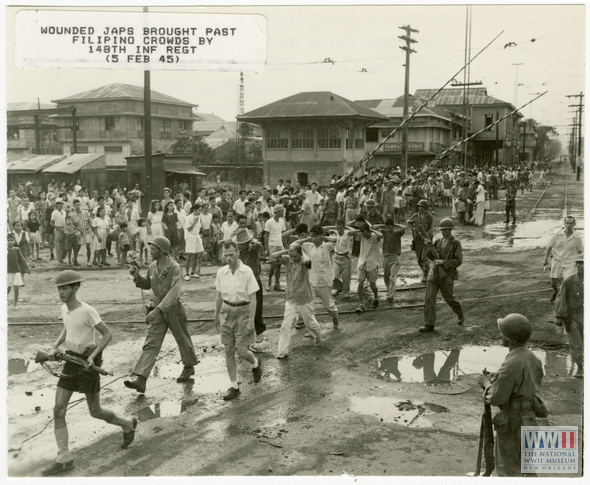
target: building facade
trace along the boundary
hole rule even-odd
[[[343,174],[366,155],[366,127],[374,123],[388,121],[387,117],[347,99],[330,92],[306,92],[291,96],[238,116],[238,120],[255,123],[261,126],[263,131],[263,170],[265,183],[275,186],[278,179],[291,179],[294,184],[307,185],[315,182],[319,185],[328,185],[334,174]]]
[[[457,113],[437,107],[424,107],[408,123],[407,137],[408,143],[408,168],[420,169],[425,165],[430,163],[441,153],[460,141],[463,137],[462,133],[463,117]],[[366,147],[368,153],[372,151],[389,136],[394,129],[400,126],[403,119],[404,96],[393,99],[364,100],[354,101],[387,117],[388,121],[379,122],[367,127]],[[381,146],[375,153],[372,159],[367,162],[366,167],[397,167],[402,165],[402,130],[400,129]],[[450,151],[440,161],[439,166],[453,166],[460,163],[460,149]],[[409,105],[409,111],[410,115],[421,107],[426,101],[410,96]]]
[[[7,103],[7,153],[12,154],[62,154],[62,147],[57,130],[58,123],[56,118],[43,113],[44,109],[54,109],[54,105],[24,102],[22,103]],[[32,114],[32,110],[36,110],[40,110],[38,115]],[[39,132],[39,139],[37,139],[37,129]]]
[[[112,168],[125,171],[126,157],[143,154],[145,130],[144,116],[143,87],[115,83],[54,101],[59,109],[75,105],[77,109],[78,126],[77,139],[77,153],[105,153],[107,169]],[[157,92],[151,91],[151,110],[152,148],[153,152],[164,152],[170,147],[182,130],[192,132],[193,114],[193,104]],[[64,153],[72,153],[73,149],[72,133],[68,130],[59,130],[58,134]],[[58,115],[57,119],[59,126],[67,126],[71,124],[71,119],[64,115]]]
[[[468,165],[495,165],[500,163],[506,165],[512,165],[518,162],[518,147],[519,121],[522,116],[518,111],[494,126],[491,125],[516,109],[512,104],[493,97],[487,94],[487,89],[482,87],[465,89],[466,96],[464,100],[464,88],[443,89],[433,100],[435,106],[461,113],[465,109],[469,120],[467,134],[472,135],[483,129],[486,129],[468,142]],[[418,89],[413,96],[425,99],[429,99],[438,91],[434,89]]]

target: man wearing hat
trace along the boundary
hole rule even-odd
[[[377,209],[375,200],[369,198],[365,203],[367,210],[365,217],[366,221],[372,225],[379,224],[384,224],[384,220],[382,216]]]
[[[558,326],[565,326],[568,337],[572,361],[576,363],[577,367],[577,371],[574,377],[583,377],[584,351],[584,337],[583,333],[584,319],[584,255],[578,255],[576,259],[576,266],[577,272],[565,278],[561,285],[559,292],[555,301],[555,310],[556,322]]]
[[[536,417],[547,417],[547,409],[536,394],[541,388],[543,376],[543,367],[539,359],[525,346],[532,333],[532,326],[528,319],[521,314],[513,313],[497,320],[503,346],[508,347],[509,352],[497,373],[491,375],[481,374],[478,378],[478,382],[483,389],[486,402],[500,409],[493,419],[496,435],[494,452],[496,474],[501,477],[537,476],[533,473],[522,473],[521,468],[521,426],[537,426]]]
[[[328,191],[328,199],[325,204],[320,224],[322,226],[334,226],[337,220],[339,220],[341,215],[340,212],[340,206],[336,199],[337,192],[335,188],[330,188]]]
[[[262,245],[259,241],[254,239],[254,233],[250,230],[244,227],[239,229],[236,233],[234,239],[238,246],[240,261],[251,268],[259,288],[256,294],[256,311],[254,319],[256,338],[256,343],[260,343],[264,340],[263,334],[266,329],[263,319],[263,286],[260,279],[261,267],[260,258]],[[255,351],[259,351],[254,347],[250,345],[250,350]]]
[[[64,236],[65,218],[66,214],[63,209],[64,201],[60,198],[56,198],[55,202],[56,208],[51,215],[50,224],[54,229],[55,253],[59,264],[65,264],[64,260],[65,254],[65,245]]]
[[[443,218],[439,225],[443,237],[438,239],[431,245],[429,240],[425,242],[425,254],[434,264],[432,271],[428,272],[424,312],[424,326],[419,329],[420,332],[430,332],[434,330],[436,319],[436,299],[439,290],[447,303],[458,317],[458,324],[462,325],[464,321],[463,309],[460,303],[454,296],[454,280],[458,279],[457,269],[462,263],[462,250],[461,243],[452,234],[454,224],[451,218]]]
[[[86,362],[85,367],[71,362],[66,362],[63,369],[64,377],[60,378],[57,384],[54,412],[54,432],[58,450],[58,458],[52,465],[42,471],[43,476],[54,475],[74,468],[73,458],[69,450],[69,435],[66,420],[66,414],[70,400],[74,392],[84,393],[89,410],[92,417],[123,428],[123,441],[120,448],[126,449],[134,440],[138,419],[118,416],[112,411],[100,406],[100,374],[90,367],[94,365],[100,367],[102,363],[102,352],[112,339],[112,334],[96,310],[83,301],[78,300],[77,295],[82,279],[78,272],[67,270],[60,273],[55,281],[60,299],[63,303],[61,310],[64,326],[59,336],[48,353],[53,361],[60,351],[59,346],[65,342],[66,354],[80,358]],[[100,341],[96,342],[96,331],[102,335]]]
[[[423,272],[422,282],[426,282],[430,265],[427,255],[428,249],[423,238],[432,238],[433,230],[433,219],[432,215],[428,213],[428,203],[425,199],[418,202],[419,210],[408,219],[407,223],[412,230],[413,237],[412,248],[415,252],[417,257],[418,263]]]
[[[181,302],[180,297],[182,282],[182,272],[179,264],[170,257],[171,246],[169,240],[163,236],[156,236],[149,244],[152,257],[152,262],[148,268],[146,277],[141,276],[137,267],[131,266],[130,270],[136,287],[147,290],[152,289],[155,308],[147,314],[148,333],[142,349],[142,353],[132,372],[133,380],[124,380],[124,385],[141,393],[145,393],[147,380],[155,364],[168,329],[170,329],[178,345],[184,368],[176,382],[188,382],[194,373],[194,368],[198,361],[188,329],[187,320],[188,312],[186,306]]]

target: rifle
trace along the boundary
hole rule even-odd
[[[483,393],[484,409],[481,421],[479,441],[477,461],[475,476],[480,476],[482,460],[482,450],[484,455],[486,469],[482,476],[486,477],[490,477],[495,467],[494,448],[494,441],[492,421],[491,410],[491,405],[486,402],[486,389]],[[483,374],[488,375],[487,369],[484,369]]]
[[[67,354],[62,352],[58,352],[54,357],[46,352],[40,351],[36,354],[35,361],[37,363],[41,363],[42,365],[46,362],[50,360],[62,361],[62,360],[79,365],[83,367],[87,364],[87,361],[79,357]],[[90,369],[99,373],[103,375],[113,375],[112,373],[105,370],[95,365],[91,365]],[[48,371],[57,377],[73,377],[60,374],[56,374],[50,370]]]
[[[147,305],[145,299],[144,291],[140,287],[142,297],[142,301],[144,310],[144,313],[146,317],[153,309],[153,305]],[[140,266],[132,255],[129,255],[130,262],[129,265],[134,267],[138,270],[140,270]]]
[[[413,228],[423,240],[424,243],[427,247],[430,253],[434,256],[435,260],[440,260],[441,258],[434,246],[430,238],[422,226],[418,225],[413,225]],[[442,277],[446,277],[446,272],[442,266],[443,265],[435,265],[438,269],[440,273],[438,274]]]

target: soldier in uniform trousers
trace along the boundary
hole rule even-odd
[[[428,213],[428,203],[425,199],[418,202],[418,212],[414,213],[407,221],[408,226],[412,229],[413,236],[412,247],[416,254],[419,265],[423,272],[422,282],[426,282],[430,265],[429,259],[427,256],[428,249],[424,241],[424,237],[418,231],[414,226],[418,226],[422,228],[423,232],[430,238],[432,237],[433,219],[432,215]]]
[[[320,224],[322,226],[331,226],[335,225],[337,220],[340,219],[340,206],[336,199],[337,192],[335,188],[330,188],[328,191],[328,199],[325,204]]]
[[[462,250],[461,243],[452,234],[454,224],[451,218],[443,218],[439,225],[443,237],[436,240],[433,245],[440,258],[435,260],[434,256],[427,245],[426,252],[428,257],[434,260],[434,265],[428,275],[424,311],[424,326],[419,329],[420,332],[432,332],[435,326],[436,318],[436,298],[439,290],[447,303],[458,317],[458,324],[462,325],[464,321],[463,309],[460,303],[453,294],[454,282],[458,277],[457,269],[462,263]]]

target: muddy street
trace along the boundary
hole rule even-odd
[[[410,251],[410,230],[403,237],[398,289],[393,305],[387,302],[382,274],[378,281],[381,299],[378,309],[356,314],[357,297],[335,300],[341,315],[339,329],[333,330],[331,317],[318,306],[317,313],[325,343],[316,348],[303,330],[295,330],[288,359],[275,360],[285,294],[264,291],[264,313],[267,329],[260,356],[263,367],[263,380],[254,385],[249,364],[237,361],[241,395],[229,403],[220,398],[229,385],[223,348],[213,322],[216,266],[204,266],[202,278],[183,283],[182,298],[189,310],[189,329],[200,361],[192,383],[176,384],[182,365],[174,338],[168,333],[144,396],[122,386],[140,353],[146,332],[141,291],[134,286],[127,270],[120,267],[80,269],[84,280],[78,296],[97,309],[113,333],[113,342],[104,350],[104,367],[114,375],[101,378],[103,404],[114,411],[138,417],[137,439],[128,450],[120,450],[120,429],[90,417],[83,395],[74,394],[67,417],[75,468],[62,475],[69,477],[204,476],[256,475],[365,476],[423,475],[464,476],[475,470],[482,404],[477,376],[482,370],[497,371],[509,350],[502,346],[495,319],[514,312],[523,313],[535,327],[529,345],[544,364],[545,376],[540,394],[551,414],[539,424],[582,426],[583,379],[576,379],[566,340],[554,323],[549,274],[541,268],[549,237],[562,226],[564,214],[576,217],[576,230],[584,235],[583,182],[577,182],[568,165],[554,163],[546,185],[517,196],[517,225],[504,225],[504,200],[491,200],[484,227],[460,226],[453,232],[463,245],[463,261],[454,292],[465,308],[466,323],[458,327],[455,316],[439,295],[436,332],[419,334],[423,321],[424,286],[414,253]],[[56,379],[33,361],[38,350],[47,351],[62,330],[60,303],[53,281],[59,269],[44,250],[21,291],[22,301],[16,311],[8,306],[7,349],[8,364],[7,427],[9,477],[34,477],[56,457],[52,421]],[[435,208],[434,223],[450,215],[450,208]],[[356,291],[357,282],[355,269],[351,291]]]

